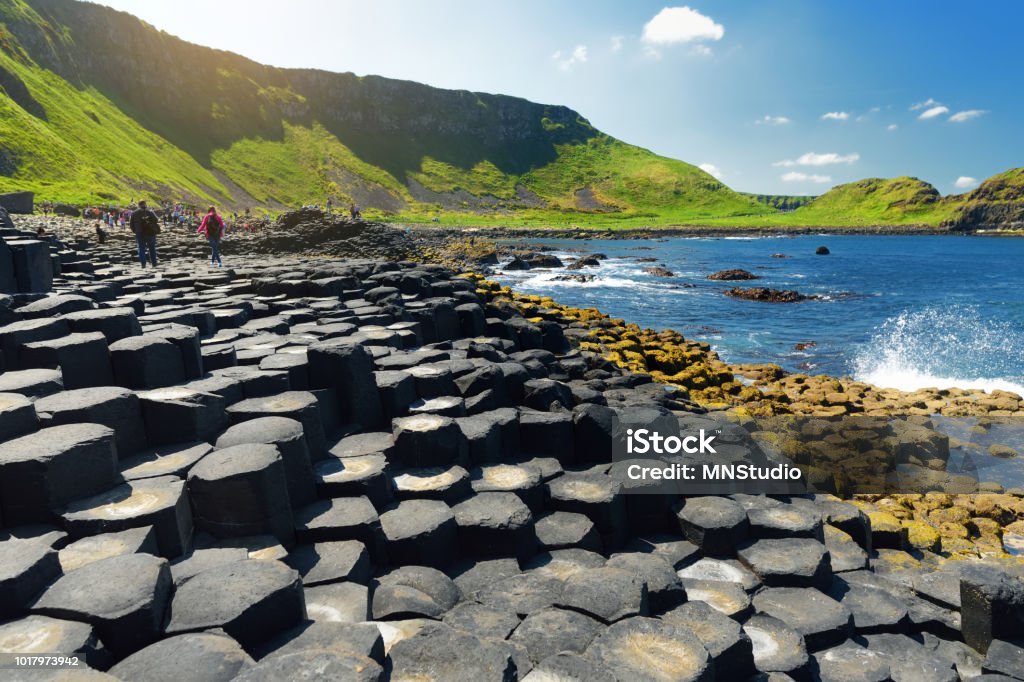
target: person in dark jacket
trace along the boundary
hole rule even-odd
[[[129,227],[136,236],[140,263],[143,269],[146,265],[148,251],[149,261],[153,267],[157,266],[156,238],[160,231],[159,218],[147,205],[145,200],[139,202],[138,209],[132,212],[129,223]]]
[[[197,232],[204,234],[208,240],[211,248],[211,265],[216,265],[222,268],[222,263],[220,253],[220,240],[222,239],[225,229],[224,220],[217,212],[215,207],[210,206]]]

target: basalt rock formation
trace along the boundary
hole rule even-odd
[[[259,255],[225,256],[225,268],[209,267],[194,235],[163,234],[161,265],[140,269],[128,239],[55,244],[64,265],[50,292],[22,292],[5,299],[10,321],[0,327],[0,486],[1,642],[15,642],[28,655],[59,649],[120,680],[165,679],[189,670],[216,671],[225,679],[285,679],[320,673],[335,679],[546,679],[654,679],[731,680],[762,676],[850,679],[869,670],[875,679],[956,679],[990,669],[1015,674],[1024,590],[1019,563],[944,560],[945,546],[891,513],[870,513],[829,495],[632,495],[612,457],[613,419],[676,418],[686,431],[705,429],[735,449],[748,431],[689,400],[688,390],[622,369],[605,353],[590,349],[613,328],[595,311],[569,313],[538,297],[518,302],[494,284],[435,265],[395,260]],[[988,509],[1006,512],[1021,499],[1008,492]]]

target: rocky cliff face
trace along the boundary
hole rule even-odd
[[[994,176],[984,181],[980,186],[963,196],[963,201],[950,225],[958,229],[1024,229],[1024,168],[1015,168]]]
[[[314,70],[287,70],[262,65],[233,54],[194,45],[158,31],[133,16],[101,6],[70,0],[28,0],[28,4],[45,20],[43,24],[29,20],[8,22],[9,29],[38,63],[74,83],[94,85],[144,125],[204,162],[213,149],[226,147],[241,138],[281,139],[281,121],[305,126],[318,121],[363,159],[402,177],[413,159],[427,155],[464,166],[487,158],[504,172],[520,173],[554,159],[554,144],[583,141],[598,133],[577,113],[564,107],[543,105],[512,97],[439,89],[412,82]],[[394,137],[415,148],[404,153],[394,148]],[[61,27],[70,27],[70,37]]]

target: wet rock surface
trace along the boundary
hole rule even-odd
[[[932,538],[915,524],[919,516],[972,528],[980,541],[1014,518],[1022,498],[1014,493],[848,504],[831,497],[714,496],[640,501],[610,475],[611,417],[644,410],[690,417],[707,412],[684,394],[623,369],[595,348],[572,342],[588,325],[558,316],[539,298],[526,316],[478,280],[406,258],[401,231],[378,243],[335,220],[313,214],[289,219],[292,233],[250,240],[253,256],[226,255],[223,269],[192,259],[194,244],[167,238],[166,264],[141,270],[127,240],[57,250],[72,268],[54,276],[52,292],[13,296],[0,337],[5,371],[0,376],[0,652],[80,653],[90,666],[121,679],[167,679],[193,672],[208,679],[539,680],[945,679],[1020,675],[1024,574],[1019,562],[1001,555],[955,563],[948,537]],[[335,249],[345,260],[274,254]]]
[[[817,295],[805,295],[793,290],[780,290],[761,287],[747,288],[735,287],[726,291],[724,295],[745,300],[775,303],[793,303],[818,299]]]
[[[734,281],[759,279],[754,274],[742,269],[735,268],[718,271],[709,275],[706,279],[718,281]]]

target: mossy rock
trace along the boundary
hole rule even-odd
[[[956,558],[977,557],[977,551],[974,545],[969,539],[944,537],[941,540],[941,554],[948,555],[952,558]]]
[[[996,443],[989,446],[988,449],[988,453],[993,456],[1004,459],[1012,458],[1017,456],[1017,451],[1010,447],[1003,444]]]
[[[998,540],[1002,537],[1002,528],[998,522],[990,518],[974,517],[967,523],[967,528],[973,536],[980,537],[990,536]]]
[[[925,521],[904,521],[903,524],[907,531],[907,541],[910,547],[918,550],[935,552],[939,550],[941,546],[941,538],[937,530]]]

